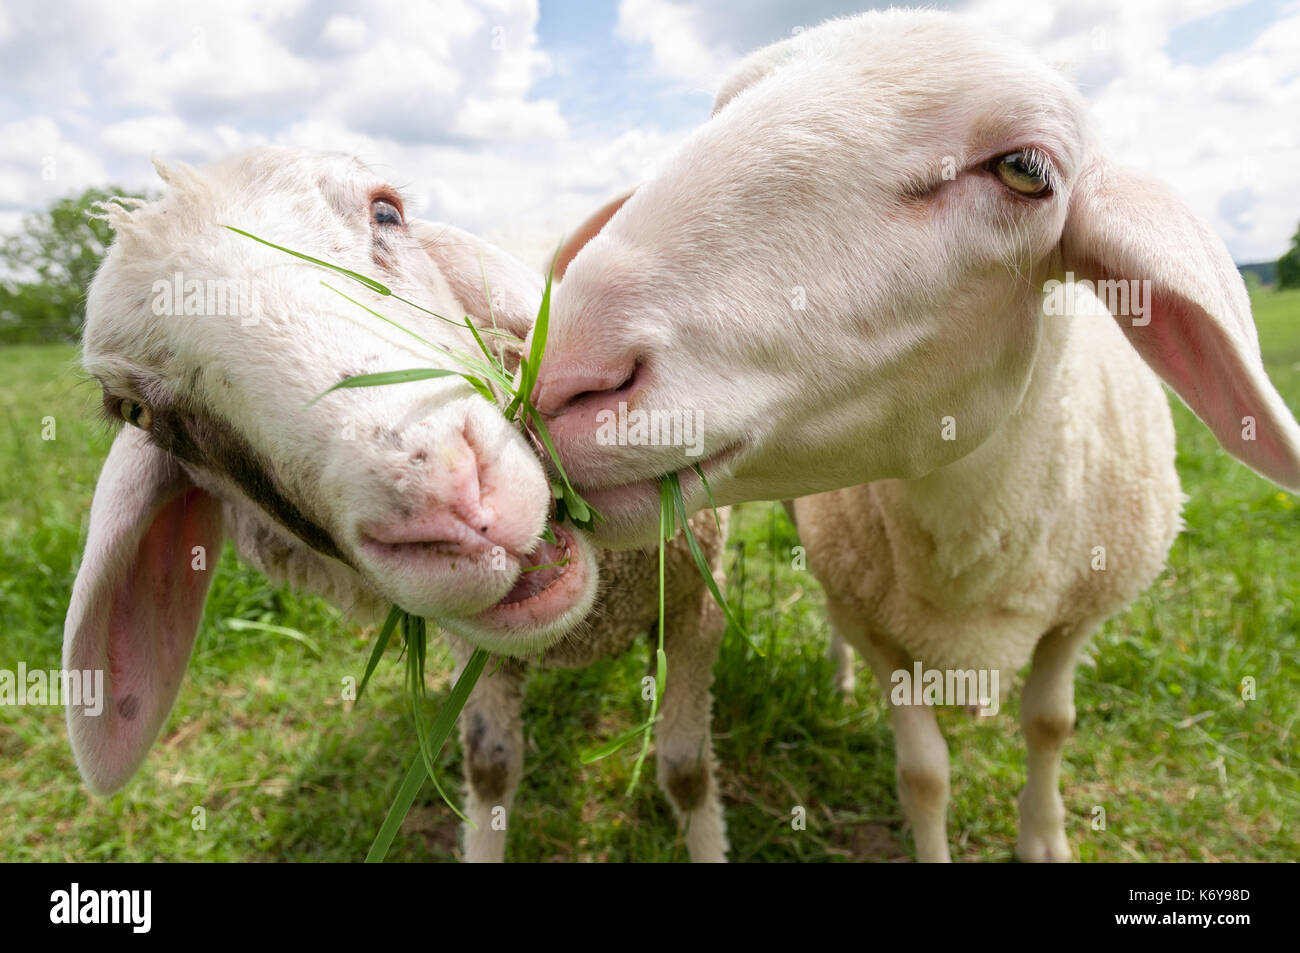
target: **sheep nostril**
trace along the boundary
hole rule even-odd
[[[571,407],[595,397],[606,397],[630,393],[639,381],[643,365],[642,361],[630,361],[615,367],[592,369],[587,368],[554,370],[539,379],[534,404],[542,414],[549,417],[559,416]]]
[[[616,387],[611,389],[614,394],[629,392],[634,387],[640,375],[642,366],[642,362],[638,360],[632,367],[622,382]]]

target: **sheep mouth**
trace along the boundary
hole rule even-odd
[[[571,529],[562,525],[552,524],[556,543],[542,541],[521,562],[521,571],[513,587],[493,606],[467,621],[473,626],[503,633],[515,632],[525,636],[553,626],[582,604],[589,588],[588,583],[592,570]]]
[[[519,578],[512,589],[496,605],[514,605],[539,596],[564,575],[575,557],[569,534],[556,527],[556,544],[542,540],[535,550],[525,559],[528,564],[521,567]]]
[[[667,477],[676,474],[684,497],[689,503],[696,492],[704,488],[696,467],[704,471],[708,479],[715,480],[743,449],[743,444],[734,444],[691,465],[649,478],[621,484],[596,487],[584,485],[577,487],[586,501],[604,514],[625,518],[630,516],[648,521],[658,519],[660,496],[660,486]]]

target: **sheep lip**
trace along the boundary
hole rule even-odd
[[[495,630],[525,629],[548,623],[560,617],[582,598],[590,571],[570,529],[560,525],[553,525],[559,546],[540,545],[534,551],[534,555],[521,559],[521,568],[547,562],[567,560],[566,564],[553,570],[538,570],[547,575],[534,581],[522,573],[514,588],[493,606],[468,621]]]
[[[654,477],[625,483],[596,486],[583,484],[577,487],[584,499],[599,511],[621,512],[631,507],[640,509],[651,503],[656,511],[659,505],[659,488],[661,481],[670,474],[664,473]],[[719,468],[732,462],[743,449],[743,445],[737,443],[675,471],[686,497],[690,497],[693,486],[692,481],[699,482],[699,477],[694,468],[698,465],[710,479],[716,478]]]
[[[437,540],[389,542],[365,534],[360,541],[361,547],[367,553],[384,561],[400,560],[405,561],[415,560],[444,559],[448,560],[457,559],[476,558],[490,551],[490,543],[477,546],[444,540]]]

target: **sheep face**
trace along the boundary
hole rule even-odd
[[[918,476],[971,451],[1012,411],[1031,371],[1044,270],[1059,243],[1083,142],[1081,100],[1061,77],[1025,53],[939,16],[881,14],[828,24],[753,55],[724,87],[712,120],[695,132],[655,179],[642,185],[573,261],[556,296],[539,394],[565,464],[610,521],[606,543],[642,538],[657,509],[653,477],[703,461],[718,502],[796,496],[877,478]],[[682,445],[599,441],[600,423],[622,401],[629,408],[670,408],[696,420],[704,451],[692,459]],[[681,470],[696,506],[705,498],[697,480]]]
[[[380,611],[389,603],[448,624],[479,645],[509,654],[526,654],[552,644],[589,612],[597,577],[587,542],[558,527],[558,546],[539,542],[551,502],[547,475],[523,437],[459,376],[320,395],[349,375],[421,367],[453,367],[444,349],[474,350],[469,333],[222,226],[233,225],[263,239],[380,279],[391,291],[457,322],[468,312],[480,325],[525,335],[541,291],[537,278],[501,252],[453,229],[406,221],[399,192],[349,157],[265,149],[197,171],[179,164],[159,166],[171,189],[156,204],[107,210],[118,234],[90,290],[84,339],[84,367],[101,383],[105,415],[124,422],[96,484],[85,551],[64,626],[64,665],[104,673],[107,701],[100,711],[68,706],[69,731],[77,763],[92,792],[120,788],[140,764],[173,704],[188,661],[223,538],[276,579],[287,579],[361,613]],[[417,343],[360,305],[399,320],[429,343]],[[525,566],[563,561],[568,564],[523,574]]]
[[[438,347],[476,353],[469,333],[223,227],[227,225],[376,278],[401,295],[457,322],[470,312],[479,325],[526,335],[542,289],[535,275],[458,231],[406,220],[400,193],[352,157],[264,149],[197,171],[181,165],[159,166],[170,188],[163,200],[132,211],[111,211],[118,234],[89,295],[84,364],[103,387],[105,413],[139,429],[202,490],[223,501],[240,550],[295,580],[330,579],[332,588],[375,593],[416,614],[460,620],[460,632],[495,649],[523,653],[548,645],[587,611],[595,582],[585,543],[561,529],[561,547],[571,550],[567,572],[520,575],[520,568],[560,558],[537,539],[549,514],[550,490],[541,464],[517,431],[460,377],[318,395],[350,374],[456,364],[344,298],[343,294],[398,321]],[[490,316],[482,292],[485,281],[497,301]]]

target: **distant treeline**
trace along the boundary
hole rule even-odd
[[[58,200],[45,211],[27,216],[18,234],[0,237],[0,344],[77,342],[84,319],[86,292],[101,259],[112,239],[111,231],[104,219],[93,214],[95,205],[116,196],[142,196],[113,188],[88,190],[79,196]],[[1248,285],[1300,287],[1300,229],[1288,250],[1278,261],[1238,265]]]
[[[1250,274],[1256,275],[1261,285],[1271,286],[1277,284],[1277,262],[1271,261],[1247,264],[1241,264],[1237,266],[1243,277]]]

